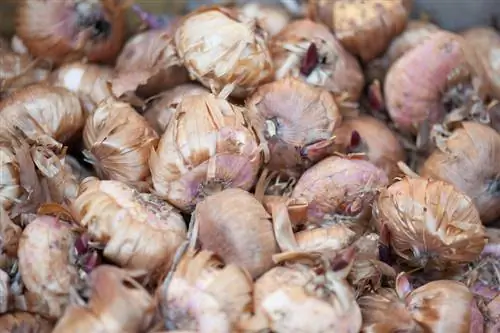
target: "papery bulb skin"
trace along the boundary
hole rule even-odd
[[[3,94],[7,94],[35,83],[47,80],[51,71],[43,66],[39,66],[35,64],[33,59],[28,55],[15,53],[9,47],[2,48],[0,45],[0,92]]]
[[[77,95],[65,88],[52,86],[46,83],[38,83],[16,91],[0,102],[0,128],[6,132],[14,133],[19,129],[27,138],[36,142],[57,146],[57,142],[66,143],[73,139],[75,135],[79,134],[85,122],[85,115]]]
[[[210,92],[204,87],[200,85],[192,83],[186,83],[177,86],[174,88],[167,90],[160,94],[156,100],[148,107],[144,113],[144,117],[155,130],[160,135],[164,133],[175,112],[177,106],[186,95],[196,95]]]
[[[115,266],[107,265],[102,265],[90,273],[87,289],[89,296],[88,300],[81,299],[76,303],[69,306],[54,328],[53,333],[61,333],[72,332],[76,333],[95,332],[108,332],[112,333],[129,332],[145,332],[151,325],[155,311],[155,303],[147,291],[126,271]]]
[[[255,282],[255,312],[267,319],[269,329],[276,333],[297,332],[312,332],[316,333],[339,332],[344,333],[359,332],[361,325],[361,311],[356,302],[352,288],[343,278],[335,276],[337,272],[331,272],[324,275],[317,275],[311,270],[303,266],[296,267],[292,265],[289,267],[275,267],[267,272]],[[325,282],[329,287],[325,288]]]
[[[470,309],[473,301],[473,295],[464,284],[456,281],[446,280],[439,280],[430,282],[414,290],[406,296],[405,301],[407,307],[415,321],[427,331],[434,332],[447,332],[468,333],[470,328],[471,313]]]
[[[201,248],[212,251],[221,257],[226,263],[238,265],[246,269],[255,279],[274,265],[272,257],[278,251],[269,215],[262,204],[251,194],[240,189],[227,189],[210,196],[198,204],[194,213],[196,221],[199,225],[199,240]]]
[[[332,152],[334,143],[333,138],[336,128],[340,125],[342,118],[338,107],[332,95],[324,89],[311,86],[297,78],[287,77],[283,79],[260,86],[247,102],[249,117],[260,139],[267,142],[269,149],[269,154],[267,164],[268,168],[293,177],[298,177],[306,169]]]
[[[397,275],[396,270],[386,263],[385,256],[383,252],[383,245],[381,245],[381,238],[377,233],[371,232],[367,232],[355,240],[352,246],[356,249],[356,253],[352,267],[347,278],[355,290],[357,298],[367,293],[380,290],[387,281],[394,281]]]
[[[452,185],[442,181],[420,178],[404,178],[381,191],[373,206],[373,220],[377,229],[387,228],[389,232],[391,249],[409,265],[432,269],[443,270],[449,267],[471,262],[479,256],[486,242],[485,231],[480,219],[479,214],[471,199]]]
[[[271,81],[274,70],[273,63],[267,47],[265,35],[257,25],[248,18],[242,15],[238,15],[237,11],[221,7],[209,7],[199,9],[185,16],[179,24],[175,34],[175,45],[179,56],[192,78],[197,80],[217,94],[222,92],[224,96],[230,93],[233,97],[244,98],[260,84]]]
[[[100,178],[110,180],[116,180],[132,184],[136,182],[146,181],[150,177],[149,162],[150,153],[158,142],[158,135],[145,119],[129,104],[113,99],[107,99],[98,106],[91,115],[87,118],[83,133],[83,141],[85,149],[84,154],[88,162],[92,164]]]
[[[82,181],[78,195],[71,207],[82,217],[79,222],[81,226],[86,228],[91,239],[103,246],[103,256],[110,261],[119,265],[123,268],[145,270],[153,281],[158,278],[165,275],[171,265],[174,254],[186,237],[186,226],[180,213],[167,203],[152,194],[141,193],[121,182],[108,180],[100,180],[94,177],[89,177]]]
[[[489,90],[484,78],[484,69],[477,56],[474,49],[459,35],[444,31],[433,33],[429,38],[406,53],[393,64],[389,70],[385,79],[384,86],[385,99],[388,112],[392,120],[401,131],[408,131],[416,135],[423,121],[428,121],[430,125],[442,121],[446,113],[451,111],[444,101],[444,94],[461,84],[469,88],[481,98]]]
[[[232,104],[211,94],[185,96],[177,106],[175,116],[171,120],[156,149],[151,153],[150,166],[154,187],[157,193],[178,208],[186,212],[192,212],[199,201],[212,194],[227,188],[240,188],[248,191],[255,183],[262,160],[258,141],[252,128],[246,120],[246,109]]]
[[[27,332],[48,333],[52,333],[53,326],[48,320],[39,315],[26,312],[18,311],[0,315],[0,332],[17,332],[22,333]]]
[[[31,156],[38,173],[41,177],[41,182],[47,191],[46,190],[47,201],[61,204],[71,202],[77,196],[80,181],[78,178],[77,173],[73,171],[73,168],[67,163],[68,157],[63,154],[57,155],[47,147],[41,146],[31,147]]]
[[[483,319],[482,323],[484,326],[479,329],[479,327],[475,327],[474,333],[478,332],[479,333],[496,333],[500,328],[500,292],[497,287],[498,283],[494,282],[489,286],[485,285],[481,283],[477,283],[472,286],[470,290],[474,294],[480,313],[475,316],[473,311],[472,314],[472,319]]]
[[[136,34],[128,40],[117,59],[115,67],[115,75],[111,81],[112,91],[118,97],[131,93],[135,93],[139,96],[145,98],[151,97],[171,88],[188,81],[188,74],[185,68],[181,65],[176,53],[173,38],[176,25],[172,24],[165,28],[150,30]]]
[[[309,0],[310,12],[315,19],[324,23],[332,30],[340,41],[349,52],[360,57],[364,62],[368,62],[383,53],[393,38],[401,33],[404,29],[406,25],[411,7],[411,0],[396,0],[392,1],[378,0],[335,0],[331,1],[319,0]]]
[[[309,223],[318,225],[330,221],[335,222],[336,218],[347,217],[356,217],[361,221],[369,217],[372,203],[378,192],[388,184],[388,179],[385,172],[368,161],[332,156],[323,160],[306,171],[299,179],[290,197],[305,199],[308,203],[307,214]]]
[[[281,79],[289,75],[297,77],[311,85],[322,87],[331,92],[338,97],[357,102],[364,84],[364,77],[360,66],[356,59],[349,53],[345,49],[325,25],[304,19],[295,21],[289,24],[278,34],[270,40],[270,49],[276,68],[275,79]],[[312,45],[316,50],[310,52]],[[306,61],[311,68],[305,67]]]
[[[345,119],[339,128],[336,132],[336,142],[348,153],[365,153],[368,160],[378,167],[384,170],[391,181],[396,177],[401,176],[401,172],[396,163],[406,160],[405,152],[395,133],[389,129],[385,123],[371,116],[360,116],[353,118]]]
[[[397,332],[425,333],[424,329],[414,320],[404,303],[398,296],[396,292],[391,289],[382,288],[373,293],[363,295],[358,299],[358,303],[361,309],[363,320],[363,326],[361,332],[372,333]]]
[[[485,69],[486,78],[490,85],[492,90],[491,93],[495,99],[500,99],[500,36],[497,30],[489,27],[476,27],[468,29],[461,34],[470,45],[475,49],[477,54]]]
[[[49,312],[43,314],[52,318],[60,317],[68,304],[70,288],[75,286],[78,281],[78,273],[76,265],[72,265],[70,256],[76,237],[73,233],[70,225],[54,217],[41,215],[36,217],[24,230],[20,240],[18,252],[19,262],[19,269],[23,283],[29,291],[44,299],[47,303]]]
[[[259,26],[271,37],[277,34],[290,22],[291,18],[289,14],[282,7],[276,6],[272,4],[265,4],[256,1],[252,2],[248,2],[241,7],[242,14],[250,18],[254,18]]]
[[[354,242],[357,237],[356,233],[347,227],[341,224],[334,224],[317,228],[313,228],[299,231],[294,234],[298,245],[301,251],[308,252],[320,252],[326,255],[335,255],[339,251],[346,248]]]
[[[7,218],[15,218],[24,213],[34,213],[39,207],[39,205],[49,200],[48,196],[41,183],[43,180],[37,172],[33,158],[31,154],[33,149],[28,140],[23,140],[23,135],[12,133],[8,123],[7,129],[0,129],[0,215],[3,215],[2,210],[5,210],[5,214]],[[31,133],[35,138],[40,134],[40,142],[44,142],[48,145],[43,147],[44,149],[59,148],[61,144],[43,134],[34,132],[36,133]],[[4,240],[4,246],[11,242],[8,240]],[[8,231],[7,225],[11,223],[6,223],[4,232]],[[57,143],[55,147],[49,145],[54,142]]]
[[[420,174],[424,177],[443,180],[455,186],[469,196],[473,201],[480,214],[483,224],[495,222],[500,216],[500,159],[500,138],[500,134],[488,126],[474,122],[463,122],[446,140],[442,149],[437,149],[429,156],[420,169]]]
[[[412,49],[426,40],[436,32],[441,30],[439,27],[429,22],[416,20],[410,20],[406,26],[404,31],[393,39],[383,55],[374,59],[368,63],[365,72],[368,81],[372,81],[376,79],[383,82],[388,70],[395,61]]]
[[[170,284],[161,288],[158,293],[163,314],[176,329],[194,332],[234,332],[237,328],[238,322],[244,315],[248,315],[252,300],[251,294],[252,288],[252,279],[245,270],[235,265],[222,263],[211,251],[203,251],[197,252],[189,250],[182,257],[172,277]]]
[[[3,209],[9,210],[23,193],[22,187],[20,185],[20,167],[16,157],[16,155],[9,142],[2,142],[0,145],[0,168],[1,172],[0,183],[0,204]]]
[[[62,66],[52,73],[51,80],[53,85],[63,87],[77,94],[87,115],[92,114],[98,105],[105,100],[113,96],[112,92],[108,85],[108,81],[112,78],[113,69],[107,66],[77,62],[73,62]]]
[[[18,7],[16,26],[16,33],[24,43],[31,54],[36,57],[51,61],[58,64],[71,61],[79,60],[85,57],[92,62],[113,63],[124,41],[125,35],[125,8],[116,2],[108,0],[85,0],[81,1],[73,0],[22,0]]]
[[[262,304],[266,297],[274,292],[284,286],[305,286],[312,278],[314,274],[312,270],[299,270],[283,266],[278,266],[270,269],[255,281],[253,293],[253,299],[254,307],[258,312],[262,305]]]
[[[473,295],[463,283],[449,280],[436,280],[428,283],[414,290],[397,288],[396,291],[391,289],[380,289],[374,293],[361,296],[358,300],[363,316],[363,325],[362,332],[378,333],[389,332],[409,332],[413,333],[436,332],[456,332],[465,333],[469,332],[471,320],[470,308],[473,301]]]

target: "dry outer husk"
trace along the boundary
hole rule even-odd
[[[108,99],[100,104],[93,114],[87,118],[83,134],[83,141],[86,149],[84,153],[89,161],[94,167],[100,178],[117,180],[131,183],[145,181],[150,175],[148,162],[151,149],[155,147],[158,141],[158,135],[143,117],[136,112],[129,104],[112,99]]]
[[[362,332],[371,333],[380,333],[402,331],[416,333],[422,333],[425,331],[414,320],[404,303],[400,300],[398,295],[394,290],[382,288],[376,291],[376,293],[364,295],[358,299],[358,303],[361,309],[363,318],[363,325]]]
[[[436,123],[442,121],[446,113],[452,110],[447,110],[444,101],[445,94],[461,84],[471,90],[478,99],[483,99],[489,90],[485,77],[484,69],[474,49],[459,35],[445,31],[438,31],[399,58],[390,68],[385,79],[384,86],[385,99],[388,112],[392,120],[401,131],[407,131],[416,135],[421,128],[421,123],[426,122],[431,126]]]
[[[181,66],[180,60],[177,57],[174,44],[172,40],[175,26],[169,26],[163,29],[151,30],[136,34],[126,44],[116,62],[114,79],[111,82],[113,93],[118,97],[128,93],[135,92],[142,97],[150,97],[184,82],[188,81],[188,74],[185,68]]]
[[[254,21],[243,16],[239,17],[238,13],[219,7],[207,7],[190,13],[180,22],[175,34],[175,45],[179,56],[188,70],[192,78],[197,80],[217,94],[225,97],[230,94],[235,97],[244,97],[261,84],[271,80],[274,71],[271,57],[267,48],[265,35]]]
[[[20,240],[18,253],[19,261],[19,269],[22,280],[28,290],[41,298],[47,303],[50,313],[43,314],[54,318],[59,318],[68,304],[70,288],[76,286],[78,279],[77,268],[71,262],[71,256],[75,239],[71,226],[53,217],[41,215],[37,217],[24,229]]]
[[[396,281],[396,290],[386,289],[381,289],[374,293],[359,297],[358,302],[362,310],[364,323],[363,332],[372,333],[379,333],[393,331],[400,331],[420,333],[427,332],[458,332],[465,333],[470,332],[471,322],[470,310],[473,299],[473,295],[464,284],[456,281],[446,280],[438,280],[430,282],[414,290],[412,288],[405,276],[399,275]]]
[[[492,98],[500,99],[500,36],[495,29],[487,27],[475,27],[462,32],[462,35],[466,40],[475,50],[485,69],[486,78],[490,83],[492,91]]]
[[[243,14],[248,17],[256,20],[258,25],[271,37],[275,35],[281,31],[289,22],[291,18],[287,11],[281,7],[271,4],[267,4],[256,2],[247,2],[239,9]]]
[[[256,316],[242,323],[245,332],[255,332],[267,329],[277,333],[296,332],[300,333],[305,332],[315,333],[332,332],[346,333],[351,332],[359,332],[361,325],[361,312],[355,300],[352,288],[345,279],[351,267],[353,251],[349,251],[348,257],[343,254],[336,258],[339,269],[330,269],[318,267],[321,273],[315,273],[313,268],[293,261],[300,260],[298,256],[290,256],[291,267],[276,267],[270,270],[257,280],[254,287],[254,305]]]
[[[91,239],[104,246],[103,253],[104,257],[122,267],[130,269],[141,269],[147,272],[154,282],[168,271],[175,252],[186,237],[186,227],[181,215],[168,204],[151,194],[142,194],[130,187],[118,181],[103,181],[90,176],[81,183],[78,197],[73,204],[73,208],[79,216],[79,224],[87,229]]]
[[[52,73],[51,79],[51,83],[56,86],[61,86],[77,94],[78,95],[83,107],[87,114],[91,114],[101,102],[113,96],[108,83],[112,76],[112,68],[106,66],[94,64],[78,62],[74,62],[60,67]]]
[[[9,309],[8,314],[17,311],[28,312],[34,314],[40,314],[45,318],[49,318],[50,308],[50,302],[46,300],[43,296],[37,293],[29,291],[23,284],[21,279],[19,273],[16,273],[14,280],[11,279],[12,282],[10,286],[9,299]],[[51,321],[55,319],[52,317]]]
[[[272,257],[278,251],[269,214],[262,205],[252,194],[240,189],[233,188],[211,195],[197,205],[194,214],[196,222],[199,226],[198,238],[202,249],[213,251],[223,259],[225,263],[238,265],[246,269],[255,279],[274,265]]]
[[[84,122],[84,115],[78,98],[75,94],[64,88],[60,87],[55,87],[40,83],[16,91],[5,99],[0,104],[0,129],[7,132],[16,133],[15,129],[19,129],[25,137],[35,142],[59,146],[58,142],[65,143],[75,136],[82,129]]]
[[[0,332],[5,333],[27,333],[31,332],[42,333],[51,333],[53,326],[49,321],[43,318],[38,315],[26,312],[11,312],[13,313],[4,314],[0,316]]]
[[[324,89],[311,86],[297,78],[287,77],[283,79],[260,86],[247,102],[249,117],[261,141],[267,142],[265,161],[269,169],[281,172],[293,177],[298,177],[307,168],[333,151],[335,129],[340,125],[342,118],[338,107],[332,95]]]
[[[141,285],[133,279],[133,274],[114,266],[102,265],[95,269],[90,275],[87,297],[88,302],[76,295],[73,296],[73,302],[56,324],[53,333],[63,333],[72,332],[77,333],[100,332],[114,333],[133,332],[146,332],[151,323],[155,310],[155,305],[153,299]]]
[[[8,39],[3,37],[4,36],[0,36],[0,51],[2,52],[7,51],[11,51],[11,48],[10,43]]]
[[[39,204],[43,203],[46,199],[30,153],[30,146],[23,140],[4,132],[0,134],[0,203],[12,218],[17,217],[20,213],[32,212],[36,210]]]
[[[429,177],[442,180],[452,184],[469,196],[473,201],[480,214],[482,222],[486,224],[496,221],[500,216],[500,199],[499,195],[500,175],[500,163],[495,159],[500,158],[500,136],[496,131],[485,125],[474,122],[463,122],[438,146],[421,167],[420,174],[424,177]]]
[[[420,178],[404,178],[381,191],[373,206],[373,218],[376,227],[379,232],[386,228],[390,235],[390,245],[394,252],[408,263],[419,267],[434,268],[442,270],[454,265],[471,262],[479,256],[486,242],[485,230],[471,199],[451,185],[442,181]]]
[[[164,133],[175,112],[177,106],[185,96],[202,94],[210,92],[206,88],[200,85],[192,83],[186,83],[177,86],[160,94],[146,110],[144,113],[145,118],[156,131],[160,135]]]
[[[0,145],[0,203],[3,208],[8,209],[14,204],[23,193],[20,181],[20,172],[21,168],[16,157],[16,153],[9,140],[5,141],[3,139]]]
[[[383,55],[369,62],[365,71],[366,76],[370,82],[376,79],[383,83],[386,74],[392,64],[404,54],[430,37],[434,33],[441,29],[437,26],[427,21],[409,20],[404,31],[393,39]]]
[[[362,225],[370,215],[371,205],[379,191],[388,184],[388,179],[384,171],[367,161],[363,160],[332,156],[321,161],[306,171],[299,179],[290,197],[305,200],[308,204],[307,211],[308,223],[319,225],[326,223],[333,223],[342,222],[343,216],[347,222],[353,222],[355,231],[359,232],[363,229]]]
[[[385,123],[371,116],[362,115],[358,117],[345,119],[335,133],[336,137],[335,141],[349,153],[364,153],[368,160],[378,167],[385,171],[389,180],[402,175],[397,163],[406,160],[405,152],[395,133],[390,130]],[[353,131],[356,131],[360,138],[360,142],[354,146],[352,144]]]
[[[231,264],[225,265],[210,251],[202,251],[197,253],[189,249],[182,257],[172,276],[170,282],[162,287],[159,292],[162,311],[167,323],[172,329],[187,330],[203,333],[215,332],[222,333],[230,333],[235,331],[236,325],[242,316],[250,311],[252,299],[251,295],[252,287],[252,279],[245,270]]]
[[[383,282],[388,283],[392,283],[395,279],[397,274],[395,269],[381,260],[381,256],[379,253],[379,246],[380,238],[378,234],[369,232],[363,235],[355,241],[353,245],[356,250],[356,252],[352,268],[347,278],[355,290],[357,297],[367,292],[379,290],[382,286]]]
[[[8,49],[2,49],[0,46],[0,92],[7,92],[27,86],[34,83],[46,80],[49,76],[50,70],[38,66],[38,62],[26,55],[20,55]]]
[[[87,0],[76,2],[72,0],[24,0],[19,1],[16,20],[16,33],[24,43],[29,51],[33,56],[51,61],[58,64],[71,61],[79,60],[85,57],[90,61],[96,62],[113,62],[123,43],[126,31],[125,26],[125,6],[119,1],[104,0],[100,1]],[[100,33],[96,27],[103,27],[109,24],[108,35]],[[63,21],[64,25],[56,24]]]
[[[500,327],[500,292],[498,289],[498,283],[494,284],[491,286],[487,286],[480,283],[476,283],[471,288],[477,302],[478,307],[480,311],[479,319],[483,319],[476,325],[478,326],[474,332],[483,333],[481,332],[490,333],[496,333]],[[474,313],[471,315],[474,320]]]
[[[289,211],[293,209],[294,201],[293,199],[288,202],[286,200],[269,203],[273,222],[273,227],[276,239],[282,253],[278,254],[273,257],[274,261],[279,261],[281,257],[287,257],[294,253],[320,253],[326,257],[333,257],[341,250],[346,248],[353,243],[356,237],[356,233],[343,224],[339,224],[327,225],[319,227],[310,226],[307,229],[299,231],[294,234],[293,229],[293,223],[290,217]],[[303,207],[303,211],[307,211],[307,207]],[[307,224],[307,221],[302,222]]]
[[[245,109],[231,104],[225,100],[218,98],[211,94],[185,96],[177,106],[175,117],[171,120],[156,149],[151,154],[150,165],[154,187],[158,194],[183,211],[192,212],[196,204],[206,196],[216,191],[226,188],[241,188],[248,191],[254,184],[261,164],[261,155],[258,142],[252,129],[245,119]]]
[[[66,162],[66,156],[63,154],[57,155],[51,150],[45,147],[38,146],[31,148],[31,156],[36,167],[41,177],[42,186],[44,186],[46,191],[45,196],[46,201],[58,203],[67,203],[75,199],[78,193],[80,178],[73,172],[73,168]]]
[[[421,326],[434,331],[465,333],[469,332],[470,326],[470,309],[473,298],[472,294],[465,285],[457,281],[443,280],[429,282],[429,283],[416,289],[406,296],[405,302],[413,317]]]
[[[344,100],[357,101],[363,88],[364,78],[360,66],[355,58],[346,51],[325,25],[308,20],[298,20],[289,24],[270,41],[270,49],[276,69],[275,78],[280,79],[289,75],[300,78],[309,84],[325,88]],[[310,74],[306,75],[301,74],[301,66],[304,58],[308,57],[308,49],[313,42],[317,49],[317,60],[312,63],[316,64]]]
[[[7,212],[4,208],[0,206],[0,241],[2,254],[13,258],[17,257],[18,246],[22,231],[21,227],[20,227],[11,220]],[[2,264],[2,269],[4,268]]]
[[[392,39],[404,30],[408,17],[411,0],[396,0],[392,1],[380,0],[314,0],[309,2],[310,15],[314,18],[324,23],[332,29],[336,36],[349,52],[360,57],[364,62],[368,62],[384,52]]]

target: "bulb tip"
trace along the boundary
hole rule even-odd
[[[354,130],[353,130],[351,134],[351,138],[350,143],[351,148],[356,148],[361,142],[361,137],[358,131]]]

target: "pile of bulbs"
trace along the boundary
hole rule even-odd
[[[161,332],[240,333],[344,333],[367,332],[491,333],[500,331],[500,228],[500,159],[500,34],[486,26],[459,32],[446,31],[428,21],[410,21],[411,0],[314,0],[295,6],[240,1],[200,7],[180,16],[155,16],[128,0],[19,0],[15,35],[0,42],[0,332],[109,333]],[[139,30],[128,34],[126,15],[137,13],[143,23]]]

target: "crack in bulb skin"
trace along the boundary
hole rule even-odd
[[[86,2],[81,2],[76,5],[76,11],[78,15],[78,24],[82,27],[89,28],[91,32],[91,39],[107,39],[111,34],[112,27],[110,23],[103,17],[102,8],[101,6],[97,6]]]

